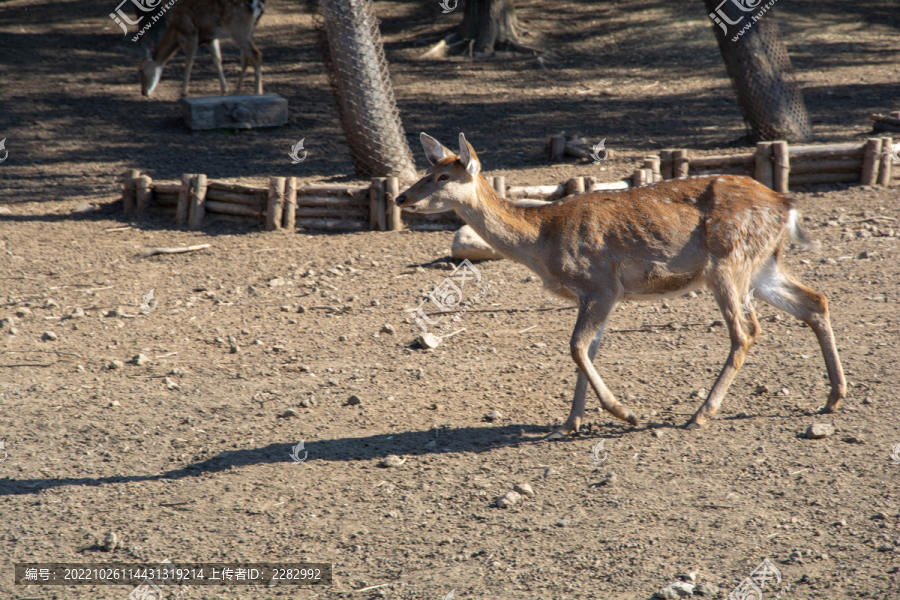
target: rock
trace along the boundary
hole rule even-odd
[[[58,335],[51,331],[45,331],[42,335],[42,340],[45,341],[57,341],[58,339]]]
[[[122,405],[118,402],[118,401],[114,400],[110,402],[109,407],[118,407]]]
[[[461,259],[478,260],[500,259],[505,258],[497,252],[488,244],[468,225],[465,225],[459,229],[454,237],[451,248],[451,255],[454,259],[463,260]]]
[[[395,331],[394,327],[390,324],[385,324],[380,328],[380,333],[381,333],[389,335],[394,335]]]
[[[711,323],[710,327],[725,327],[725,322],[722,320],[715,320]]]
[[[289,305],[282,305],[280,308],[281,312],[292,312],[292,307]]]
[[[169,377],[164,377],[163,382],[166,385],[167,389],[180,389],[180,386],[176,383]]]
[[[284,279],[280,278],[274,278],[268,281],[268,286],[271,287],[280,287],[286,285],[287,282]]]
[[[121,361],[117,360],[113,360],[107,364],[107,369],[110,370],[120,369],[124,367],[124,363]]]
[[[11,326],[10,328],[9,326],[8,334],[11,336],[15,336],[19,333],[18,332],[17,328]]]
[[[68,316],[69,319],[76,319],[85,317],[85,311],[79,307],[75,307],[72,311]]]
[[[133,357],[133,363],[138,366],[144,366],[150,362],[150,358],[143,354],[139,354]]]
[[[688,583],[695,584],[698,578],[698,574],[695,570],[691,572],[685,573],[678,576],[680,580]]]
[[[515,485],[513,490],[522,496],[533,497],[535,493],[532,487],[527,483]]]
[[[307,311],[307,309],[303,306],[298,306],[297,311],[295,312],[302,314],[306,313]]]
[[[310,396],[311,397],[301,399],[299,403],[301,407],[307,408],[311,408],[316,406],[316,401],[314,397]]]
[[[664,437],[665,433],[663,430],[659,429],[655,429],[651,432],[651,436],[655,438],[660,438]]]
[[[609,473],[606,477],[601,483],[601,485],[608,486],[614,486],[617,482],[617,475],[614,473]]]
[[[44,302],[44,308],[49,309],[55,308],[59,308],[59,304],[54,300],[49,298]]]
[[[843,438],[843,442],[854,444],[864,444],[865,440],[863,436],[859,435],[860,436],[850,436]]]
[[[568,519],[563,519],[559,521],[556,524],[557,527],[566,527],[570,525],[572,520]]]
[[[874,257],[876,253],[867,251],[863,251],[858,255],[858,259],[870,259]]]
[[[424,333],[417,338],[417,343],[424,349],[433,349],[438,347],[441,342],[441,338],[430,333]]]
[[[380,466],[387,468],[398,467],[402,465],[407,459],[401,459],[395,455],[389,455],[380,462]]]
[[[20,307],[16,309],[15,315],[20,318],[25,318],[31,316],[33,312],[29,308],[25,307]]]
[[[104,551],[109,552],[115,549],[117,545],[118,541],[117,535],[113,532],[109,532],[106,536],[103,545]]]
[[[497,504],[499,508],[507,508],[517,503],[521,498],[520,493],[513,491],[509,491],[502,496],[497,500]]]
[[[356,395],[352,395],[348,398],[347,403],[347,405],[351,406],[360,405],[361,403],[361,399]]]
[[[82,202],[77,205],[72,211],[72,213],[84,213],[92,211],[94,207],[91,203],[87,202]]]
[[[423,446],[427,450],[433,450],[437,449],[438,445],[436,441],[435,440],[431,440]]]
[[[279,416],[282,418],[290,418],[298,416],[298,413],[293,409],[287,409]]]
[[[0,214],[9,215],[13,214],[11,210],[9,208],[5,207],[0,207]]]
[[[483,419],[488,422],[493,422],[501,420],[504,417],[500,411],[494,410],[485,415]]]
[[[230,353],[232,354],[236,354],[240,352],[240,347],[236,344],[232,344],[229,349]]]
[[[870,518],[873,520],[885,520],[889,519],[887,514],[883,512],[878,512],[880,513],[877,513]]]
[[[757,386],[754,392],[757,395],[767,394],[770,391],[768,386],[764,384]]]
[[[15,317],[11,316],[8,316],[1,319],[0,320],[0,328],[8,327],[12,327],[13,326],[15,321]]]
[[[704,596],[713,597],[717,595],[720,591],[718,586],[712,583],[708,582],[704,582],[696,586],[694,590],[694,594]]]
[[[380,306],[380,301],[376,299],[375,299],[370,302],[370,304],[371,306],[376,307]]]
[[[819,439],[827,437],[834,434],[835,430],[833,426],[829,424],[812,424],[807,429],[804,436],[810,439]]]
[[[338,340],[342,342],[346,342],[348,339],[346,335],[340,335],[338,339]]]
[[[656,596],[665,600],[676,600],[685,597],[692,596],[694,591],[694,585],[686,582],[675,582],[665,587],[656,593]]]

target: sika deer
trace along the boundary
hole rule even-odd
[[[702,286],[710,288],[726,322],[731,340],[731,351],[707,399],[685,427],[700,428],[716,413],[734,377],[761,331],[753,306],[742,307],[742,298],[754,287],[756,297],[799,318],[817,334],[832,388],[824,412],[835,412],[847,389],[829,319],[826,297],[794,280],[779,262],[787,237],[804,241],[792,199],[772,191],[749,177],[728,175],[682,178],[620,192],[595,192],[578,195],[544,207],[520,208],[500,198],[480,174],[481,165],[474,150],[461,133],[458,157],[424,132],[420,138],[431,167],[421,179],[395,200],[407,212],[435,213],[453,210],[497,251],[537,273],[549,291],[578,303],[578,316],[569,346],[579,370],[572,407],[567,422],[550,436],[557,439],[577,431],[584,415],[587,384],[591,384],[605,410],[635,426],[638,422],[631,410],[619,404],[592,365],[605,326],[612,311],[622,300],[649,300],[678,296]]]
[[[240,91],[248,64],[252,63],[255,70],[256,94],[262,94],[261,66],[262,54],[253,42],[254,29],[264,10],[263,0],[179,0],[157,47],[147,47],[147,56],[140,65],[142,95],[150,96],[158,84],[164,66],[180,48],[184,50],[186,59],[182,97],[186,97],[195,54],[198,46],[207,44],[218,73],[222,94],[226,94],[228,90],[222,66],[219,39],[232,38],[242,52],[243,64],[236,91]]]

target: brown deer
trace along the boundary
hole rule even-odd
[[[480,173],[481,165],[473,148],[460,133],[458,156],[423,132],[420,139],[431,166],[424,177],[395,199],[406,212],[435,213],[453,210],[498,252],[526,266],[542,278],[545,289],[578,303],[578,316],[569,346],[579,370],[572,407],[567,421],[549,437],[560,438],[577,431],[584,415],[587,384],[592,386],[604,410],[636,426],[636,416],[613,397],[592,364],[611,311],[623,300],[651,300],[677,296],[703,286],[712,290],[731,337],[731,351],[708,397],[685,427],[700,428],[716,413],[734,377],[761,331],[753,306],[741,301],[753,287],[756,297],[802,320],[817,334],[832,388],[824,412],[835,412],[847,389],[830,324],[826,297],[794,280],[779,262],[787,238],[805,242],[791,198],[774,192],[749,177],[727,175],[681,178],[619,192],[595,192],[580,194],[543,207],[522,208],[500,198]]]
[[[157,47],[148,46],[146,58],[140,64],[142,94],[150,97],[159,82],[164,66],[180,48],[184,50],[186,59],[182,97],[187,96],[189,82],[196,51],[199,46],[208,44],[219,78],[222,94],[227,94],[227,85],[223,71],[219,40],[231,37],[242,52],[243,64],[236,91],[240,91],[248,64],[254,65],[256,80],[256,94],[263,94],[261,72],[262,54],[253,42],[254,29],[264,10],[263,0],[179,0]]]

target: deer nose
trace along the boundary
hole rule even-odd
[[[406,201],[406,197],[404,193],[403,195],[398,196],[395,200],[395,201],[398,206],[404,204],[402,203]]]

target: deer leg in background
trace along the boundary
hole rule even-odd
[[[223,95],[227,94],[227,84],[223,70],[219,40],[215,39],[209,44],[209,50],[216,68],[221,87],[221,91]]]
[[[187,97],[188,90],[192,67],[198,45],[198,41],[196,36],[182,38],[181,45],[185,52],[186,58],[184,80],[182,92],[182,97]]]

